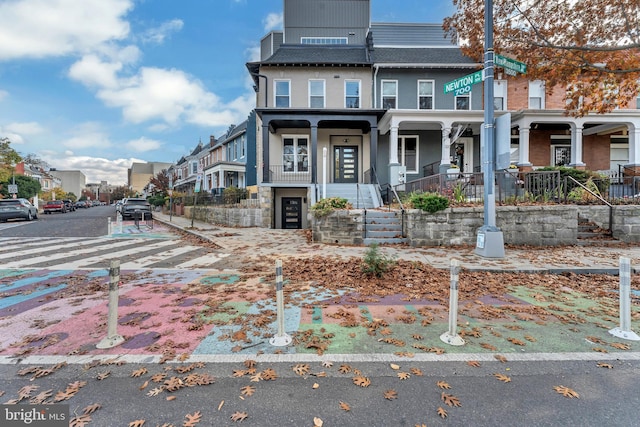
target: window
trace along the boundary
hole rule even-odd
[[[402,166],[406,166],[407,173],[418,173],[418,136],[404,136],[400,135],[398,138],[398,158]]]
[[[290,80],[275,80],[275,108],[286,108],[290,107]]]
[[[387,109],[395,109],[397,104],[397,81],[384,80],[380,83],[382,83],[382,108]]]
[[[495,80],[494,83],[494,110],[505,110],[507,107],[507,80]]]
[[[429,80],[418,80],[418,108],[421,109],[429,109],[429,110],[434,108],[433,96],[433,92],[434,82]]]
[[[640,109],[640,97],[639,95],[636,99],[636,109]]]
[[[529,81],[529,109],[544,109],[545,107],[544,103],[545,93],[545,89],[544,82],[539,80],[534,81]]]
[[[360,81],[348,80],[345,83],[345,108],[360,108]]]
[[[325,80],[309,80],[309,108],[325,108]]]
[[[470,110],[470,106],[471,102],[470,100],[471,96],[469,94],[465,95],[457,96],[455,98],[455,109],[458,110]]]
[[[246,135],[242,135],[240,140],[241,158],[244,158],[246,154]]]
[[[191,170],[190,174],[193,175],[197,174],[198,169],[198,165],[197,162],[193,161],[195,162],[191,162]]]
[[[570,164],[571,160],[571,146],[569,145],[564,146],[560,145],[554,145],[552,151],[552,165],[557,166],[566,166]]]
[[[283,137],[283,168],[284,172],[308,172],[309,163],[308,152],[308,138],[306,137],[295,136],[297,137]]]
[[[334,45],[338,44],[340,45],[344,45],[348,44],[348,39],[345,37],[301,37],[301,44],[315,44],[330,45]]]

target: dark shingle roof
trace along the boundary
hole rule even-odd
[[[264,65],[313,65],[317,64],[324,65],[370,65],[370,63],[365,46],[338,46],[334,45],[328,46],[294,45],[282,45],[272,56],[261,63]]]
[[[372,54],[372,59],[375,64],[418,64],[431,67],[456,65],[467,66],[478,65],[473,60],[463,55],[460,49],[455,47],[445,47],[441,48],[375,48]]]

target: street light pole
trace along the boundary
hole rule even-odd
[[[483,149],[484,177],[484,224],[478,231],[475,253],[484,257],[499,258],[504,258],[504,245],[503,234],[496,226],[495,199],[495,143],[494,102],[494,60],[493,37],[493,0],[485,0],[485,42],[484,65],[484,116],[483,133],[484,145]]]

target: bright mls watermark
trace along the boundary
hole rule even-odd
[[[0,406],[0,425],[4,427],[24,426],[39,427],[69,427],[69,404],[49,405],[8,405],[4,404]]]

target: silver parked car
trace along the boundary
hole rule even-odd
[[[29,221],[37,218],[38,209],[27,200],[28,199],[20,198],[16,199],[0,199],[0,221],[5,222],[10,219],[23,219]]]

